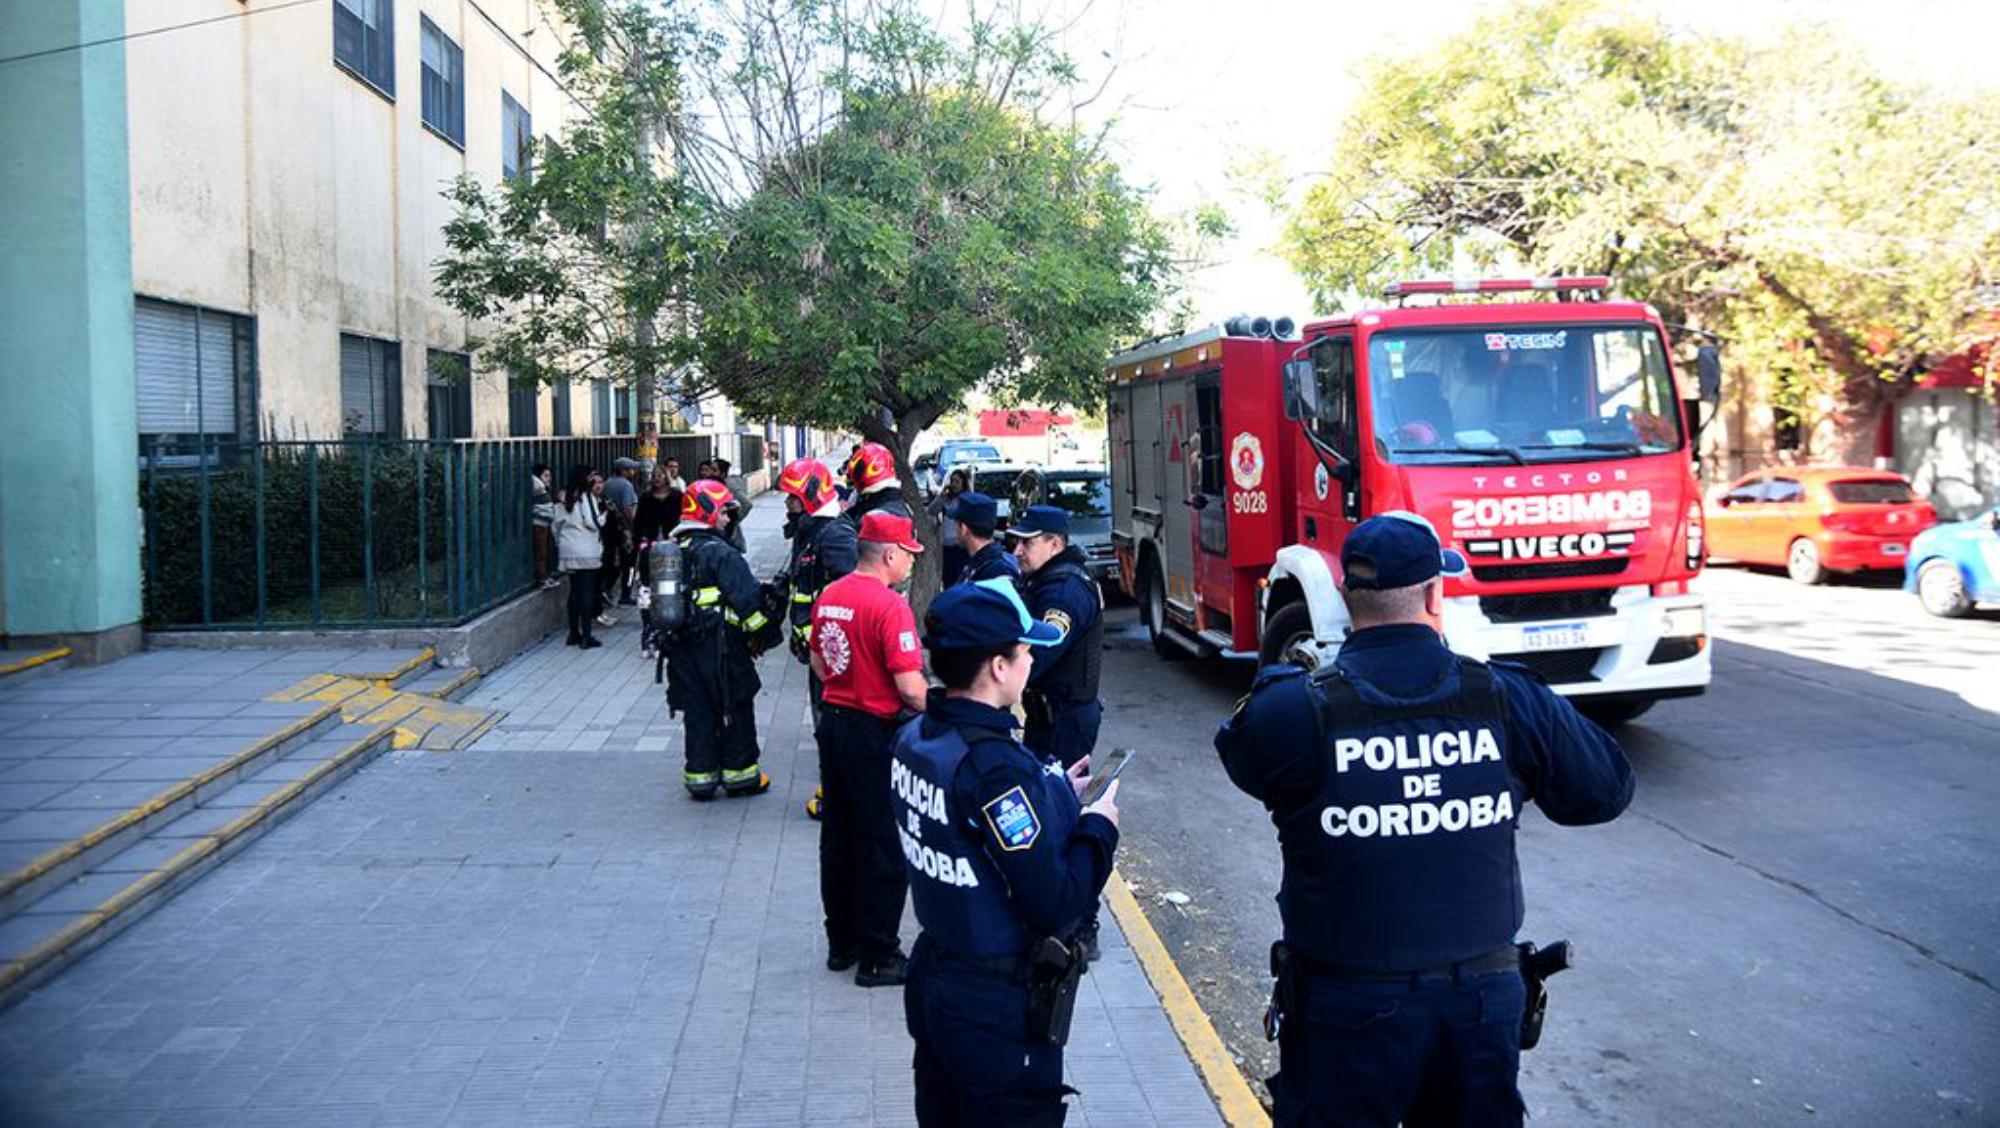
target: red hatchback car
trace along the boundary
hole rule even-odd
[[[1853,467],[1805,467],[1762,470],[1743,476],[1714,497],[1705,515],[1708,554],[1744,563],[1783,566],[1795,581],[1818,584],[1828,573],[1903,568],[1912,537],[1939,520],[1932,505],[1918,496],[1906,479],[1893,472]]]

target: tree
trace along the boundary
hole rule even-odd
[[[1168,245],[1140,196],[1074,121],[1057,120],[1047,111],[1073,76],[1041,30],[975,17],[957,38],[942,32],[901,4],[872,5],[859,20],[822,4],[751,0],[734,31],[738,61],[714,87],[727,153],[747,190],[721,207],[719,248],[698,279],[701,363],[720,389],[750,414],[855,430],[897,452],[908,499],[918,500],[907,458],[915,436],[981,386],[1007,400],[1093,406],[1101,395],[1102,365],[1117,344],[1138,334],[1169,281]],[[690,166],[710,178],[714,197],[727,196],[726,161]],[[929,561],[920,591],[934,590],[935,564]]]
[[[1798,28],[1764,47],[1678,33],[1593,0],[1539,0],[1489,17],[1423,55],[1374,62],[1328,174],[1306,191],[1287,229],[1288,255],[1322,301],[1376,289],[1390,278],[1470,268],[1610,272],[1627,293],[1653,301],[1671,321],[1700,326],[1727,339],[1731,365],[1764,381],[1773,405],[1806,417],[1870,408],[1894,381],[1906,380],[1980,334],[2000,254],[2000,112],[1993,101],[1910,87],[1874,73],[1856,51],[1821,32]]]
[[[458,209],[444,229],[448,251],[435,267],[439,294],[459,312],[497,327],[474,343],[485,365],[505,369],[516,383],[557,386],[599,378],[638,389],[642,431],[649,437],[656,422],[655,396],[664,391],[686,402],[704,391],[685,362],[691,357],[689,286],[711,230],[708,202],[668,162],[664,143],[684,115],[683,86],[687,67],[713,55],[713,43],[694,22],[673,8],[626,0],[547,0],[570,31],[558,62],[559,82],[582,116],[533,146],[531,172],[493,187],[469,175],[458,178],[447,192]]]

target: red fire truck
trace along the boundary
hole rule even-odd
[[[1394,306],[1305,324],[1245,318],[1136,348],[1110,359],[1109,418],[1114,537],[1123,588],[1136,599],[1156,650],[1315,665],[1331,660],[1348,627],[1336,581],[1341,541],[1363,517],[1393,509],[1420,512],[1471,562],[1470,575],[1446,581],[1446,634],[1457,652],[1524,663],[1603,722],[1630,720],[1660,698],[1701,694],[1711,678],[1703,598],[1688,587],[1703,563],[1703,515],[1691,458],[1696,403],[1684,404],[1661,317],[1647,304],[1608,300],[1607,277],[1405,282],[1388,288]]]

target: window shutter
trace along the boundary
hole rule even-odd
[[[343,432],[366,436],[381,433],[383,421],[379,405],[381,379],[375,362],[378,351],[373,341],[344,334],[341,339],[340,374]]]
[[[199,389],[201,408],[200,430],[205,433],[233,436],[237,433],[236,387],[236,347],[233,316],[203,311],[198,314],[201,376]]]
[[[200,392],[195,357],[194,310],[187,308],[140,300],[135,305],[135,357],[138,431],[143,434],[192,434],[196,431]]]

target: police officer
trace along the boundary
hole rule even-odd
[[[920,936],[913,948],[904,1003],[914,1054],[916,1115],[922,1126],[1059,1126],[1065,1118],[1062,1049],[1080,968],[1074,939],[1079,920],[1092,910],[1111,870],[1118,837],[1117,780],[1089,807],[1079,806],[1088,760],[1061,774],[1012,739],[1013,713],[1032,667],[1030,648],[1045,650],[1060,641],[1054,626],[1033,619],[1010,582],[991,581],[950,587],[933,600],[925,621],[931,668],[944,687],[932,691],[926,713],[902,727],[894,744],[890,783]]]
[[[880,510],[915,521],[902,492],[894,455],[887,447],[870,441],[859,446],[844,467],[845,476],[853,491],[846,513],[847,518],[858,532],[866,513]]]
[[[1332,664],[1309,676],[1292,666],[1267,667],[1215,740],[1230,779],[1272,811],[1285,868],[1278,898],[1284,937],[1273,953],[1280,980],[1273,1000],[1281,1069],[1270,1081],[1277,1125],[1517,1124],[1524,1116],[1516,1082],[1525,991],[1514,941],[1524,908],[1514,841],[1518,812],[1532,800],[1558,825],[1588,825],[1616,818],[1632,798],[1634,778],[1621,746],[1523,668],[1455,656],[1442,642],[1442,576],[1463,574],[1465,559],[1441,545],[1432,525],[1416,514],[1392,511],[1359,524],[1341,547],[1342,586],[1353,628]]]
[[[1067,768],[1090,754],[1097,737],[1103,711],[1098,698],[1103,629],[1102,593],[1090,575],[1083,551],[1069,543],[1069,514],[1057,506],[1033,505],[1006,531],[1024,577],[1026,603],[1034,617],[1057,628],[1060,638],[1054,645],[1036,652],[1025,699],[1027,745],[1046,758],[1058,760]]]
[[[946,518],[956,521],[959,544],[970,559],[957,577],[945,577],[947,583],[965,583],[997,578],[1018,580],[1021,567],[1007,548],[995,539],[998,520],[998,508],[995,499],[976,491],[966,491],[957,496],[945,509]]]
[[[841,505],[832,473],[818,458],[800,458],[783,467],[778,486],[786,496],[790,556],[783,577],[788,592],[789,648],[800,663],[808,663],[813,604],[822,590],[855,568],[857,559],[856,525],[841,519]],[[816,674],[808,673],[809,700],[815,727],[818,722],[823,687]],[[820,819],[824,788],[817,787],[805,806],[808,817]]]
[[[729,796],[754,795],[769,789],[770,779],[759,767],[754,701],[760,686],[754,658],[767,643],[768,619],[762,608],[762,589],[742,555],[729,546],[721,535],[730,518],[731,491],[719,481],[708,479],[692,482],[684,492],[680,523],[671,534],[681,547],[685,580],[692,609],[688,625],[666,643],[669,705],[684,714],[685,786],[698,801],[712,799],[719,788]]]

